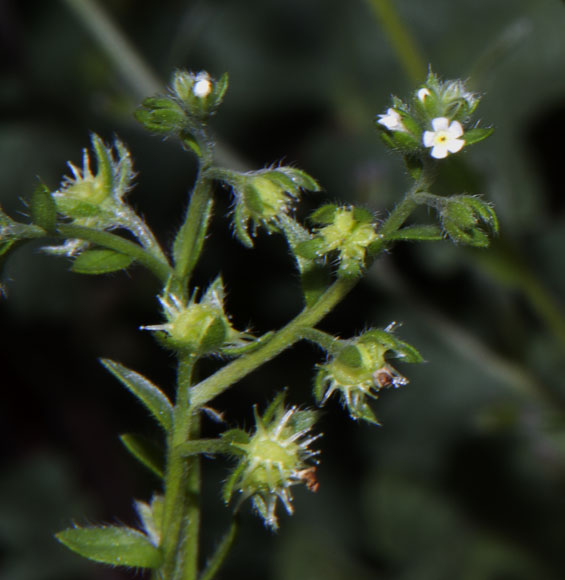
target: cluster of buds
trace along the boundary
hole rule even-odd
[[[252,435],[240,429],[229,430],[222,437],[241,453],[241,458],[225,484],[223,493],[226,503],[230,502],[235,491],[239,494],[238,505],[250,497],[253,505],[267,527],[275,531],[278,527],[276,509],[279,499],[289,515],[293,514],[291,487],[302,482],[309,490],[315,492],[319,486],[315,475],[318,451],[311,450],[310,446],[321,434],[311,435],[311,430],[316,420],[317,412],[284,406],[284,393],[280,393],[269,406],[261,417],[254,407],[255,429]]]
[[[409,381],[387,362],[387,357],[394,356],[410,363],[422,362],[422,357],[412,346],[398,339],[393,335],[394,323],[383,330],[375,329],[367,331],[357,338],[340,342],[329,361],[319,366],[315,381],[314,396],[321,407],[336,392],[340,393],[342,402],[354,420],[361,419],[375,424],[379,424],[367,401],[367,397],[376,399],[383,388],[403,386]]]
[[[380,238],[375,230],[374,217],[368,210],[352,207],[339,207],[332,204],[328,204],[321,207],[310,216],[310,221],[318,226],[312,238],[297,245],[296,252],[306,258],[315,260],[330,255],[336,255],[338,266],[337,274],[341,277],[356,277],[361,274],[366,264],[366,259],[374,250]]]
[[[302,191],[319,191],[320,187],[316,181],[304,171],[288,166],[280,166],[244,173],[225,170],[212,170],[211,174],[231,187],[234,193],[233,225],[236,236],[247,247],[253,247],[252,237],[256,234],[257,227],[263,227],[268,232],[279,231],[281,226],[280,220],[292,209],[293,205],[298,199]]]
[[[441,159],[458,152],[465,146],[481,141],[492,133],[492,129],[484,129],[472,125],[472,116],[479,102],[479,96],[466,90],[464,84],[459,80],[442,82],[431,71],[426,81],[414,94],[411,100],[407,103],[393,96],[393,106],[387,109],[386,113],[378,115],[377,125],[381,131],[381,136],[387,145],[406,154],[431,156],[436,159]]]
[[[178,352],[193,353],[198,355],[221,354],[228,354],[230,348],[245,346],[250,337],[247,333],[238,331],[233,328],[227,315],[224,310],[224,301],[225,293],[222,280],[219,276],[210,286],[198,302],[194,294],[186,304],[171,292],[159,297],[167,322],[156,325],[142,326],[141,329],[156,332],[158,337],[166,347]]]
[[[163,96],[151,97],[144,100],[141,107],[135,113],[136,119],[150,131],[163,134],[173,134],[179,136],[185,144],[194,150],[197,154],[201,154],[200,145],[196,136],[198,126],[209,118],[221,104],[228,85],[228,79],[226,73],[218,79],[214,79],[205,71],[195,73],[184,71],[178,71],[174,74],[168,93]]]
[[[57,213],[71,220],[72,224],[98,229],[109,229],[130,226],[131,212],[123,200],[126,194],[131,190],[134,174],[130,153],[120,141],[116,140],[113,148],[105,144],[98,135],[93,134],[91,138],[96,164],[96,171],[93,171],[88,150],[84,148],[82,170],[69,162],[69,167],[73,175],[65,177],[59,189],[52,194]],[[45,248],[48,252],[72,255],[83,249],[86,244],[78,240],[67,240],[63,245]]]

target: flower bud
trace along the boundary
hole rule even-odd
[[[228,80],[226,73],[217,80],[212,79],[207,71],[202,71],[196,74],[186,71],[177,71],[174,76],[171,86],[173,98],[180,103],[185,112],[189,115],[197,118],[204,119],[213,113],[221,103],[227,89]]]
[[[315,456],[319,453],[309,449],[310,444],[322,435],[309,436],[317,414],[308,410],[299,410],[295,407],[288,408],[284,407],[284,393],[280,393],[261,417],[254,408],[256,426],[254,433],[250,435],[240,430],[233,430],[228,436],[232,444],[242,452],[243,456],[227,481],[224,490],[224,499],[229,502],[235,489],[240,495],[239,504],[250,497],[254,507],[267,526],[274,530],[278,528],[276,508],[279,499],[289,514],[293,514],[292,499],[290,487],[302,482],[313,492],[319,487],[315,477]]]
[[[312,257],[312,253],[320,257],[333,253],[337,253],[339,262],[338,275],[344,277],[354,277],[360,275],[364,267],[367,253],[371,251],[371,247],[379,238],[374,226],[372,214],[368,211],[352,207],[339,207],[330,204],[321,207],[312,214],[311,221],[323,226],[317,229],[315,237],[297,247],[297,251],[306,257]]]

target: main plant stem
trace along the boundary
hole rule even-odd
[[[195,357],[188,355],[179,357],[177,380],[177,396],[174,409],[173,430],[167,443],[167,455],[165,475],[165,491],[162,546],[164,562],[161,570],[163,580],[193,580],[197,577],[200,478],[198,457],[187,459],[180,454],[180,444],[191,438],[199,438],[199,424],[197,416],[192,413],[190,393]]]

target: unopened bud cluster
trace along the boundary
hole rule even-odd
[[[415,92],[410,101],[405,102],[394,96],[392,105],[385,113],[378,116],[377,125],[381,131],[381,136],[387,145],[404,153],[426,156],[430,156],[435,159],[442,159],[461,150],[465,146],[478,142],[489,136],[493,130],[479,128],[473,124],[472,116],[480,100],[477,95],[468,91],[460,80],[442,82],[431,72],[424,85]]]
[[[341,345],[337,348],[328,362],[319,366],[315,381],[314,394],[319,405],[324,405],[334,392],[339,393],[343,404],[353,419],[361,419],[372,423],[379,424],[367,401],[367,398],[377,398],[382,388],[393,386],[397,387],[407,384],[408,380],[387,362],[387,358],[391,355],[411,363],[423,361],[421,355],[410,345],[396,338],[392,333],[394,325],[391,325],[384,330],[372,329],[355,338],[347,341],[340,341]]]
[[[370,212],[361,208],[349,207],[339,207],[332,204],[328,204],[321,207],[310,216],[310,221],[318,226],[312,239],[303,242],[297,246],[297,252],[304,257],[310,259],[324,258],[329,255],[335,256],[338,264],[337,274],[341,277],[356,277],[361,274],[366,264],[366,259],[374,250],[380,238],[375,229],[374,218]]]

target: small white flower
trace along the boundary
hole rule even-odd
[[[399,131],[406,132],[407,130],[404,125],[401,117],[399,113],[392,108],[388,108],[386,114],[380,114],[379,116],[378,123],[384,125],[388,130],[393,131]]]
[[[199,98],[203,98],[207,97],[210,93],[212,89],[212,84],[209,76],[207,72],[200,72],[195,78],[194,85],[193,83],[192,91],[195,96]]]
[[[447,157],[449,153],[455,153],[461,150],[465,143],[465,139],[460,139],[464,132],[461,124],[455,120],[450,123],[448,118],[444,117],[433,118],[431,123],[434,131],[425,131],[423,135],[423,143],[425,147],[431,147],[431,156],[437,159],[441,159]]]
[[[417,95],[418,99],[422,102],[424,102],[426,98],[427,97],[431,94],[428,88],[422,88],[418,90]]]

